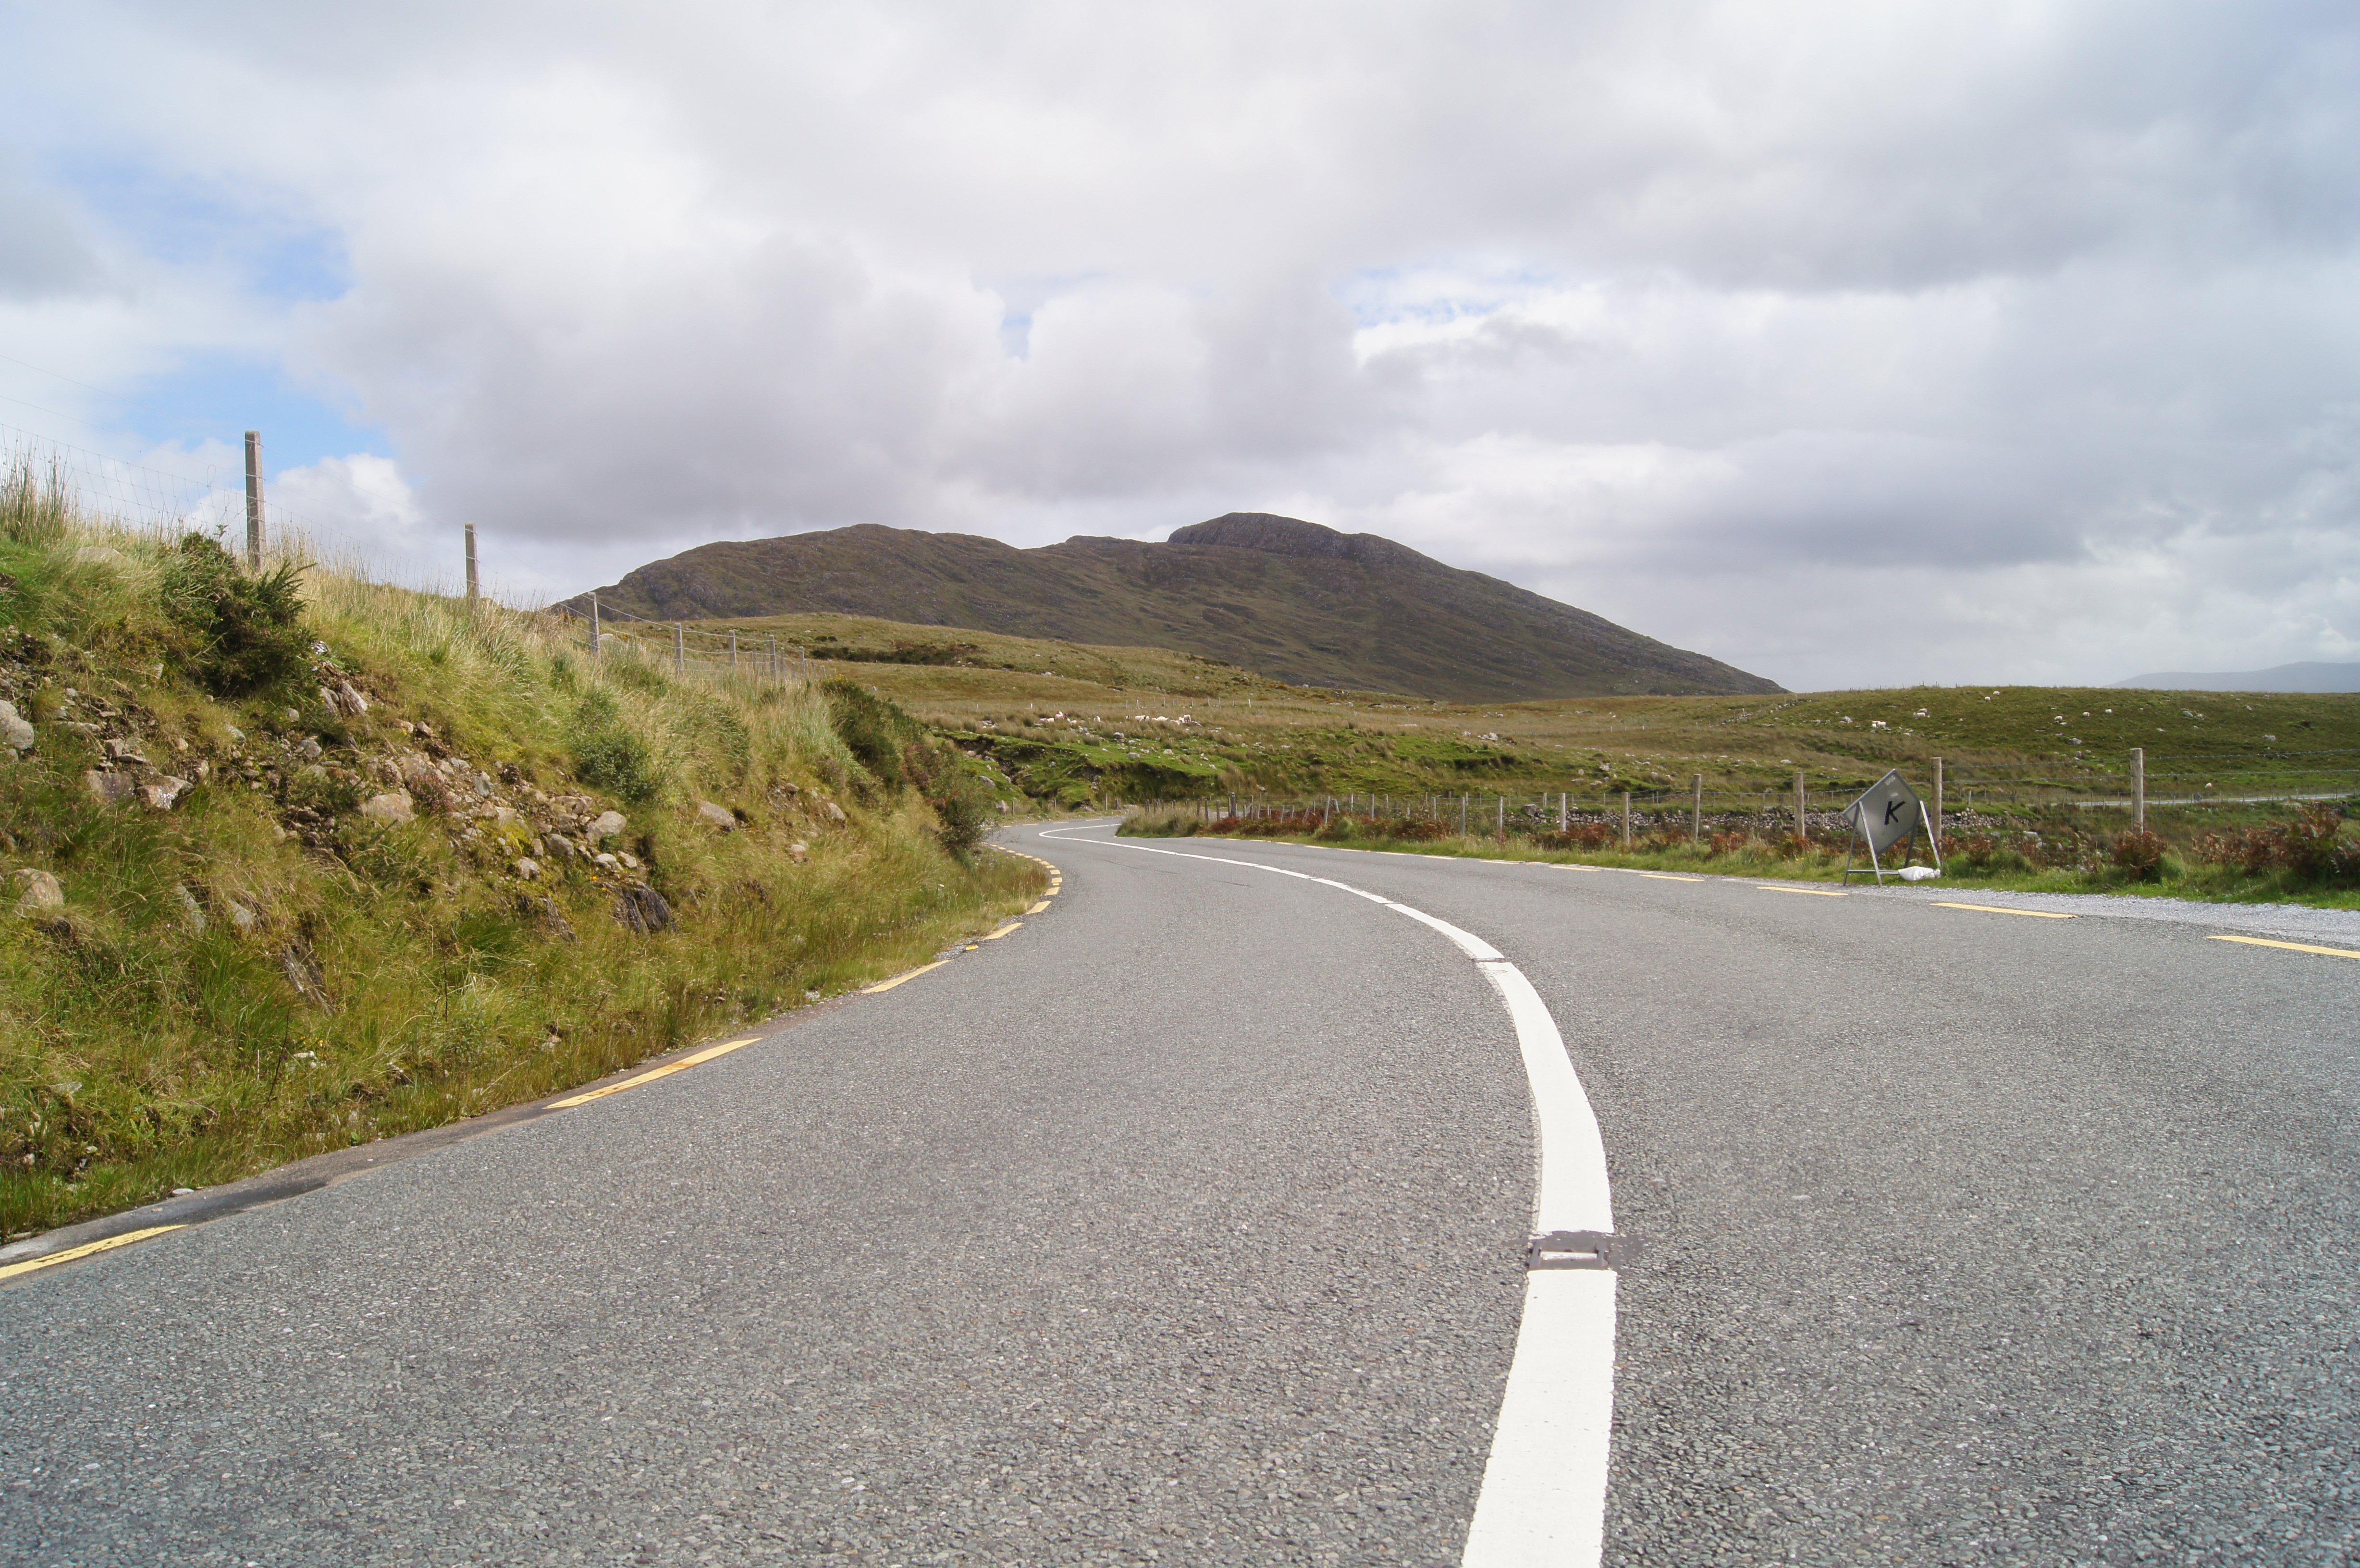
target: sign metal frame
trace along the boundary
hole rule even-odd
[[[1887,871],[1880,859],[1880,848],[1888,851],[1923,833],[1937,875],[1943,873],[1937,833],[1923,799],[1902,778],[1897,769],[1890,769],[1845,808],[1841,815],[1851,830],[1842,880],[1853,875],[1874,875],[1881,887]],[[1864,843],[1869,855],[1870,866],[1855,869],[1852,860]],[[1897,812],[1907,824],[1905,831],[1891,831]],[[1879,814],[1876,821],[1870,821],[1872,811]]]

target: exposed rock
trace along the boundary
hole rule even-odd
[[[33,726],[21,717],[12,702],[0,702],[0,742],[18,754],[34,749],[38,735]]]
[[[316,759],[322,755],[323,749],[317,736],[306,736],[300,744],[295,748],[298,754],[307,759]]]
[[[564,941],[576,941],[576,933],[559,905],[552,898],[536,897],[520,892],[516,896],[519,912],[534,920],[552,936]]]
[[[643,869],[643,863],[628,851],[616,851],[615,857],[625,868],[635,872]]]
[[[202,935],[209,923],[203,906],[192,890],[185,885],[177,885],[176,891],[187,914],[191,930]]]
[[[819,804],[824,813],[833,822],[840,824],[846,823],[848,820],[841,806],[832,800],[822,800]]]
[[[367,712],[370,704],[365,696],[348,681],[339,682],[332,691],[323,688],[323,695],[329,699],[331,706],[353,716],[360,716]]]
[[[727,809],[712,802],[701,800],[696,803],[697,814],[705,823],[722,832],[735,831],[738,825],[736,816]]]
[[[809,848],[807,843],[801,841],[794,841],[788,845],[788,853],[796,864],[807,863]]]
[[[395,791],[372,796],[362,803],[358,809],[361,817],[389,825],[414,820],[414,806],[411,797],[404,791]]]
[[[1007,813],[1011,810],[1008,801],[1001,800],[995,803],[998,811],[1003,814]]]
[[[85,789],[103,805],[113,806],[132,799],[137,788],[136,779],[130,774],[93,769],[84,773]]]
[[[616,918],[632,931],[642,935],[673,929],[675,923],[671,909],[659,892],[645,883],[637,883],[623,890],[617,899]]]
[[[597,853],[591,857],[593,864],[604,870],[614,871],[620,869],[620,863],[612,853]]]
[[[166,811],[171,810],[190,786],[190,780],[171,776],[164,776],[144,788],[143,794],[146,803],[152,811]]]
[[[602,813],[587,824],[584,831],[585,839],[594,845],[607,838],[620,836],[627,825],[627,820],[621,813],[610,810]]]
[[[541,876],[541,868],[538,862],[530,857],[521,857],[514,863],[514,871],[519,877],[525,880],[537,880]]]
[[[134,742],[110,737],[102,743],[104,753],[112,761],[144,767],[150,765],[148,758],[138,751]]]
[[[61,886],[57,877],[49,871],[27,867],[17,870],[12,875],[22,892],[15,907],[18,916],[30,916],[62,908],[65,900]]]
[[[241,932],[252,932],[259,923],[260,917],[256,910],[232,898],[228,903],[228,915],[233,925]]]

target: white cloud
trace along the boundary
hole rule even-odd
[[[110,386],[202,347],[240,343],[351,403],[387,433],[399,463],[342,455],[280,476],[276,494],[421,564],[454,561],[458,522],[475,517],[519,590],[568,591],[696,541],[859,521],[968,529],[1033,544],[1074,531],[1146,534],[1234,506],[1282,509],[1391,535],[1797,684],[1847,679],[1861,638],[1891,637],[1928,679],[2109,679],[2146,668],[2240,668],[2348,651],[2360,637],[2347,541],[2357,536],[2360,27],[2339,7],[1873,4],[1196,6],[675,5],[519,4],[326,12],[257,4],[72,7],[27,18],[26,49],[70,66],[20,84],[0,126],[36,183],[0,188],[0,212],[32,213],[0,326]],[[320,235],[344,283],[299,290],[279,279],[287,235]],[[115,294],[60,294],[97,267]]]

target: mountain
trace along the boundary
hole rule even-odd
[[[2167,672],[2143,675],[2113,683],[2113,689],[2302,693],[2360,693],[2360,664],[2309,661],[2288,664],[2255,671],[2213,673]]]
[[[1164,544],[1085,536],[1026,550],[990,539],[864,525],[766,539],[709,544],[638,569],[595,594],[602,605],[657,620],[703,620],[827,612],[1101,645],[1153,646],[1194,652],[1299,684],[1409,693],[1458,701],[1503,701],[1585,695],[1779,692],[1775,683],[1480,573],[1452,568],[1385,539],[1265,514],[1237,513],[1175,530]]]

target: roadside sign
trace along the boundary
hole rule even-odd
[[[1918,797],[1896,770],[1888,772],[1846,808],[1841,816],[1853,832],[1866,840],[1874,854],[1881,856],[1895,844],[1921,831],[1921,808]]]
[[[1919,798],[1896,769],[1888,772],[1843,810],[1841,818],[1852,832],[1843,877],[1874,874],[1881,886],[1888,868],[1882,858],[1902,842],[1923,832],[1925,846],[1935,862],[1932,873],[1917,867],[1893,868],[1907,879],[1940,873],[1939,846],[1928,812]],[[1869,853],[1870,867],[1855,872],[1852,866],[1852,855],[1864,841]]]

